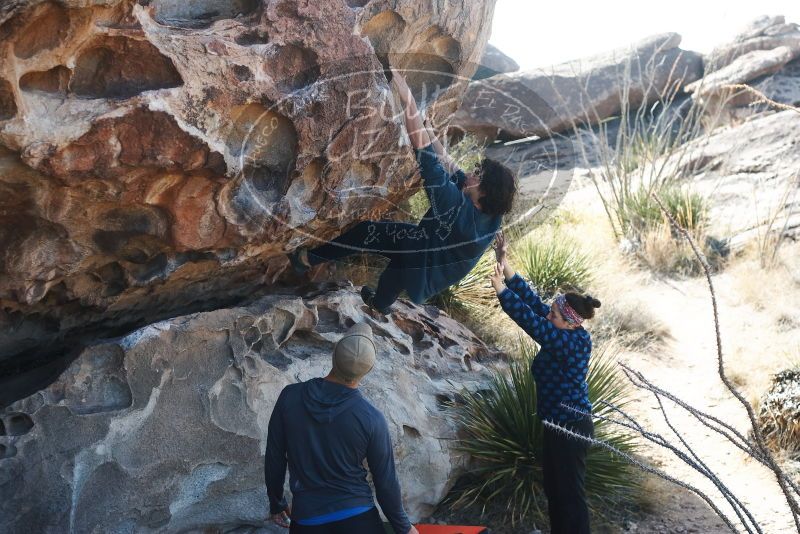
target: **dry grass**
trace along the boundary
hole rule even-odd
[[[643,235],[639,256],[642,260],[653,272],[666,275],[674,274],[692,276],[700,273],[700,266],[696,260],[689,244],[685,241],[674,237],[668,225],[661,224],[647,231]],[[705,249],[704,253],[707,257],[711,256],[711,250]],[[703,237],[697,236],[696,241],[703,243]]]
[[[791,295],[800,296],[800,274],[797,267],[800,261],[800,244],[786,245],[777,253],[775,262],[766,267],[762,266],[759,246],[754,243],[750,248],[746,249],[727,270],[736,280],[735,288],[737,293],[743,301],[751,304],[760,310],[770,309],[776,313],[776,321],[781,315],[790,319],[798,314],[796,303],[800,301],[786,298]]]
[[[578,245],[592,260],[592,267],[595,275],[589,291],[603,303],[594,320],[590,321],[588,327],[597,341],[614,339],[627,349],[646,350],[657,347],[670,337],[669,327],[658,320],[650,309],[649,304],[636,296],[642,287],[648,283],[650,274],[640,271],[634,258],[621,252],[615,240],[609,223],[602,213],[602,208],[595,203],[593,211],[577,197],[573,202],[564,206],[564,210],[555,215],[561,231],[570,234]]]
[[[750,398],[760,398],[770,386],[773,376],[779,372],[797,365],[800,354],[800,310],[797,305],[800,300],[800,276],[796,266],[800,264],[800,242],[783,246],[773,267],[765,268],[761,266],[759,247],[755,244],[731,262],[721,277],[721,287],[730,303],[726,310],[727,356],[727,366],[734,376],[741,375],[741,390]]]
[[[645,304],[633,298],[606,300],[611,303],[604,305],[603,313],[599,314],[591,330],[596,341],[615,340],[621,345],[629,350],[642,351],[654,350],[662,346],[671,336],[669,328],[655,317],[649,310]]]

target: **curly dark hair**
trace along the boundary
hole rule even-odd
[[[510,169],[498,161],[488,158],[483,158],[476,168],[476,172],[480,177],[479,191],[483,194],[480,199],[481,211],[490,215],[504,215],[511,211],[517,188],[514,174]]]
[[[570,292],[565,294],[566,299],[568,303],[579,315],[585,319],[592,319],[595,314],[595,309],[601,307],[601,302],[590,295],[581,295],[577,293]]]

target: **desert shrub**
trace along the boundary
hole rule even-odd
[[[457,446],[458,450],[468,454],[475,465],[470,474],[449,497],[454,507],[477,505],[483,507],[494,500],[506,503],[512,523],[528,518],[541,519],[547,506],[542,487],[541,457],[542,443],[542,424],[536,415],[536,386],[530,370],[531,361],[536,355],[535,344],[525,339],[520,341],[520,357],[511,363],[508,375],[496,373],[487,390],[465,393],[463,404],[455,409],[464,434]],[[586,491],[593,511],[602,513],[608,500],[624,495],[636,488],[639,479],[632,475],[631,467],[604,448],[592,446],[587,457]],[[613,347],[596,349],[591,359],[587,380],[594,414],[607,415],[609,410],[599,401],[605,401],[622,408],[631,401],[631,390],[627,381],[616,369]],[[636,445],[631,435],[621,431],[618,425],[595,421],[595,437],[627,452],[635,452]]]
[[[643,188],[626,198],[622,218],[625,234],[640,260],[653,271],[657,273],[694,275],[700,273],[701,268],[695,257],[690,245],[672,225],[651,195]],[[700,245],[710,264],[715,267],[720,266],[723,251],[716,246],[714,240],[706,235],[709,208],[708,203],[701,195],[686,189],[674,188],[666,188],[656,193],[671,217],[683,228],[687,230]]]
[[[760,401],[760,408],[758,414],[758,424],[769,447],[774,451],[785,455],[794,460],[800,460],[800,419],[798,415],[800,411],[800,365],[793,368],[783,371],[774,376],[771,388]]]
[[[681,227],[698,236],[704,233],[708,220],[708,205],[705,199],[697,193],[688,190],[676,188],[669,188],[656,192],[669,213]],[[661,226],[669,226],[669,221],[663,213],[658,205],[647,190],[640,189],[626,198],[622,217],[627,237],[636,240],[647,233]]]
[[[431,298],[430,302],[446,311],[451,315],[464,319],[468,316],[478,319],[484,318],[486,314],[494,311],[498,308],[497,299],[489,286],[488,278],[495,265],[495,254],[490,248],[481,258],[473,269],[461,280]]]
[[[624,347],[639,350],[646,350],[659,346],[671,336],[668,327],[655,317],[651,311],[641,302],[613,299],[601,299],[603,303],[602,312],[592,321],[591,330],[594,341],[614,340]]]

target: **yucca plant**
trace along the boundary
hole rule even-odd
[[[708,214],[709,208],[708,203],[704,197],[693,191],[684,189],[672,188],[664,191],[659,197],[663,202],[667,210],[681,227],[696,235],[702,234],[705,230],[708,222]]]
[[[533,232],[512,246],[512,253],[515,259],[515,263],[521,275],[527,278],[538,291],[543,298],[549,298],[558,291],[564,289],[576,289],[585,288],[592,279],[592,272],[590,259],[573,240],[564,235],[555,233],[547,235],[541,232]]]
[[[463,278],[458,282],[432,297],[431,303],[445,310],[451,315],[466,315],[476,318],[480,318],[498,307],[497,300],[491,290],[487,289],[488,285],[488,278],[493,269],[495,262],[494,252],[490,249],[481,258],[473,269]]]
[[[686,229],[694,235],[698,235],[703,232],[708,221],[708,205],[704,197],[693,191],[677,188],[667,188],[656,192],[667,210],[680,226]],[[639,241],[644,234],[662,225],[670,226],[668,221],[647,189],[640,189],[626,198],[623,217],[626,233],[629,237]]]
[[[458,442],[457,450],[469,454],[474,466],[466,480],[449,498],[454,507],[477,505],[484,509],[492,501],[504,502],[513,524],[526,518],[543,519],[546,502],[542,487],[541,457],[542,443],[542,423],[535,414],[537,410],[535,383],[529,368],[536,353],[535,345],[526,339],[520,339],[520,357],[511,364],[508,376],[498,373],[493,377],[487,390],[465,394],[463,405],[455,409],[465,437]],[[602,512],[601,503],[637,488],[639,479],[632,474],[631,467],[604,448],[591,447],[587,457],[586,492],[593,510]],[[613,351],[600,348],[591,358],[587,380],[595,414],[606,415],[611,409],[602,405],[601,400],[622,408],[632,399],[630,386],[615,368]],[[604,441],[625,452],[634,453],[636,446],[633,436],[608,423],[595,420],[595,438]]]

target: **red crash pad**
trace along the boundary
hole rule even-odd
[[[460,526],[438,525],[415,525],[420,534],[488,534],[488,528],[480,526]]]

